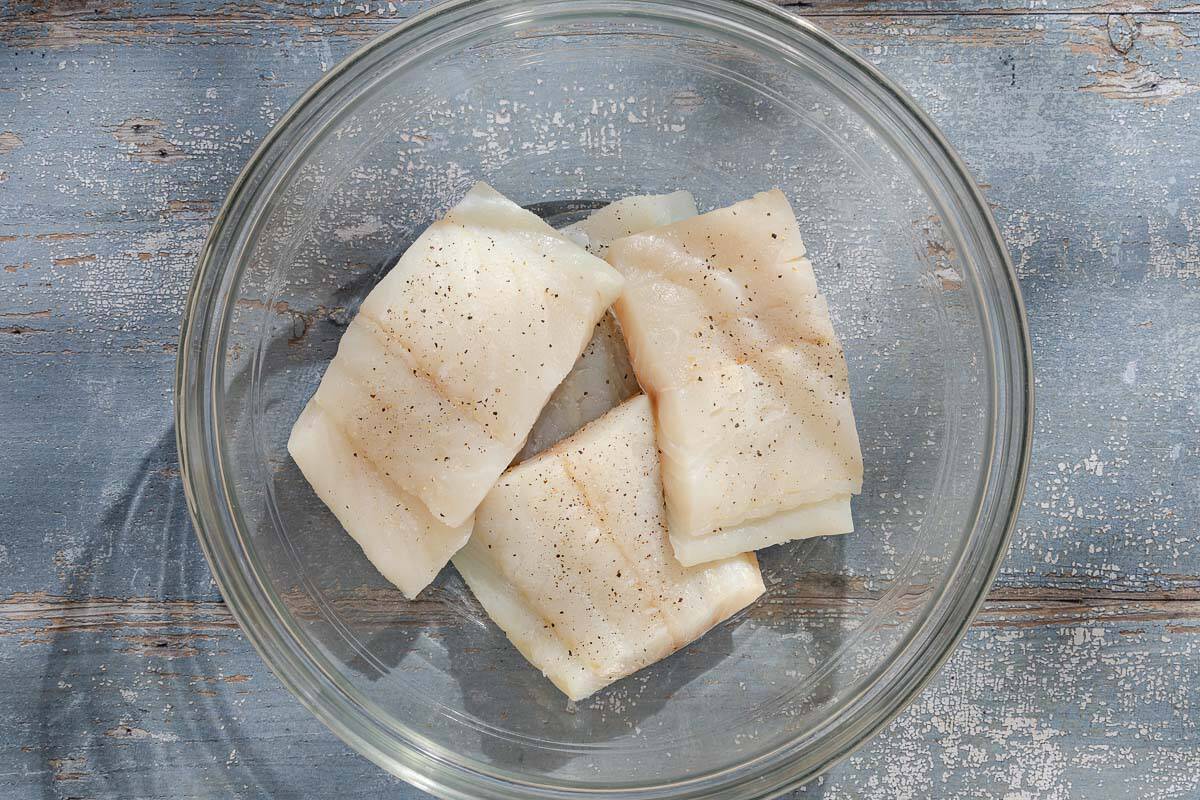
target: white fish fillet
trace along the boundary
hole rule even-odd
[[[565,227],[562,232],[597,256],[604,257],[609,245],[615,240],[697,215],[697,208],[693,197],[689,192],[680,190],[669,194],[632,196],[615,202],[593,212],[585,219]]]
[[[622,281],[617,273],[543,222],[484,184],[477,184],[447,216],[426,230],[364,301],[354,324],[361,323],[359,340],[346,335],[331,370],[340,366],[358,383],[325,380],[316,396],[338,414],[348,432],[401,487],[419,497],[434,514],[453,526],[466,520],[522,446],[541,409],[589,341],[596,322],[619,293]],[[369,336],[382,345],[378,348],[349,346]]]
[[[358,543],[374,566],[409,598],[414,598],[435,576],[451,555],[465,544],[471,533],[472,520],[453,528],[434,518],[420,500],[401,491],[372,464],[342,433],[329,414],[316,403],[310,401],[293,427],[287,449],[320,498],[331,510],[345,529]]]
[[[536,422],[518,459],[523,461],[546,449],[640,392],[619,327],[612,316],[606,314],[597,325],[591,340],[571,371],[555,391]]]
[[[779,512],[763,518],[701,534],[671,534],[671,541],[676,556],[683,564],[694,565],[794,540],[819,536],[849,533],[854,530],[851,512],[851,496],[846,494]]]
[[[732,206],[619,240],[610,246],[606,258],[626,277],[626,287],[615,307],[639,382],[654,402],[669,531],[677,555],[684,564],[798,538],[850,531],[849,496],[862,490],[862,459],[851,407],[845,360],[805,251],[793,212],[783,194],[776,189]],[[719,537],[694,547],[696,539]]]
[[[477,598],[522,654],[572,700],[579,700],[686,645],[757,598],[765,590],[753,553],[694,567],[683,567],[674,557],[667,540],[652,416],[648,398],[638,395],[554,447],[508,471],[478,509],[473,537],[452,559]]]
[[[424,521],[412,506],[422,503],[432,519],[455,531],[469,527],[474,510],[522,446],[538,414],[588,342],[598,320],[619,293],[623,279],[612,268],[484,184],[477,184],[447,216],[429,227],[366,298],[310,402],[352,447],[391,486],[412,514],[393,520],[386,531],[370,531],[364,525],[383,522],[376,509],[353,506],[334,511],[360,543],[388,535],[390,544],[418,561],[400,588],[411,597],[419,590],[417,574],[432,578],[454,550],[447,547],[422,552],[414,543],[424,535]],[[322,499],[339,495],[338,472],[301,468]]]
[[[605,315],[597,325],[591,340],[568,375],[554,392],[535,424],[518,460],[524,460],[547,448],[631,397],[640,392],[619,327],[613,317]],[[562,232],[595,254],[602,256],[612,240],[696,215],[696,204],[689,192],[679,191],[670,194],[638,196],[623,199],[597,210],[584,220],[564,228]]]

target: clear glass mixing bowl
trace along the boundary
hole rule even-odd
[[[596,0],[544,1],[479,0],[444,4],[379,37],[329,73],[283,117],[247,166],[220,213],[204,250],[183,323],[177,386],[178,436],[184,476],[196,528],[226,600],[271,669],[320,719],[356,749],[422,789],[453,798],[682,797],[761,798],[800,784],[861,744],[907,704],[949,654],[977,607],[1004,552],[1021,494],[1030,433],[1029,353],[1018,290],[996,227],[960,161],[910,98],[822,32],[762,3],[727,0]],[[313,390],[358,302],[418,233],[480,178],[558,223],[623,195],[687,188],[707,210],[778,185],[792,200],[846,351],[866,466],[863,494],[854,501],[855,534],[793,543],[760,554],[769,591],[760,602],[679,653],[574,707],[515,652],[450,568],[414,603],[384,582],[309,489],[284,449],[290,425]]]

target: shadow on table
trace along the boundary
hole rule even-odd
[[[91,529],[81,534],[81,551],[65,575],[68,599],[63,622],[48,626],[48,654],[33,717],[47,769],[41,786],[45,798],[61,798],[64,794],[121,798],[193,796],[306,797],[314,792],[337,794],[348,775],[378,793],[405,785],[349,752],[271,677],[222,603],[189,520],[176,451],[174,424],[166,424],[146,452],[126,476],[111,476],[111,484],[121,487],[116,500],[99,512]],[[313,770],[314,761],[337,759],[337,772]],[[247,387],[245,367],[231,379]],[[270,346],[286,346],[288,331]],[[358,285],[344,287],[349,295],[363,292]]]
[[[68,576],[66,611],[48,626],[47,657],[32,717],[46,769],[42,781],[42,797],[91,796],[133,799],[184,796],[307,797],[323,777],[307,762],[298,770],[289,753],[297,746],[308,757],[344,759],[347,751],[274,682],[243,637],[216,594],[188,519],[181,483],[177,476],[174,428],[166,428],[129,478],[121,500],[104,510],[85,537],[84,552]],[[148,598],[116,598],[103,596],[135,570],[152,573]],[[375,790],[404,785],[353,756],[346,772],[366,771]]]

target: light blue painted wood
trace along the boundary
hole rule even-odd
[[[0,672],[0,726],[11,732],[0,752],[0,796],[171,798],[336,795],[355,785],[365,796],[420,797],[350,752],[307,715],[264,669],[224,611],[186,520],[173,447],[171,384],[178,316],[197,252],[216,207],[251,150],[291,101],[336,60],[415,6],[351,11],[346,4],[138,2],[108,6],[11,2],[0,8]],[[1195,797],[1200,760],[1194,709],[1200,582],[1200,143],[1200,17],[1193,13],[1112,15],[1091,13],[974,13],[965,1],[944,14],[906,0],[887,6],[818,4],[819,21],[897,79],[928,109],[984,185],[1021,273],[1035,348],[1039,406],[1028,496],[1011,554],[980,624],[926,694],[884,734],[804,794],[831,797]]]

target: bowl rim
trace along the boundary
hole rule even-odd
[[[901,669],[890,673],[890,685],[902,687],[882,706],[855,709],[860,718],[842,724],[841,738],[824,745],[829,754],[805,766],[784,751],[753,758],[754,771],[741,764],[711,783],[712,773],[639,791],[567,788],[521,782],[449,759],[419,744],[419,734],[390,751],[382,746],[382,728],[316,666],[321,659],[288,622],[284,611],[233,556],[236,546],[246,547],[229,499],[213,420],[217,417],[216,398],[207,396],[206,366],[217,368],[222,348],[206,347],[206,335],[226,268],[220,256],[227,232],[237,232],[237,213],[263,186],[255,175],[295,121],[323,98],[327,89],[390,42],[470,14],[571,7],[576,15],[581,8],[626,6],[653,10],[678,7],[674,0],[446,0],[378,34],[330,69],[298,98],[269,131],[234,181],[204,242],[182,316],[175,380],[175,424],[182,483],[196,534],[219,589],[235,619],[268,668],[316,718],[359,753],[418,788],[444,798],[572,798],[587,795],[658,798],[734,797],[757,800],[794,789],[838,763],[884,728],[913,701],[947,661],[981,607],[1007,551],[1021,505],[1030,458],[1034,410],[1032,352],[1024,304],[1013,263],[985,199],[956,151],[912,98],[866,60],[805,19],[788,14],[765,0],[697,0],[687,5],[717,16],[760,23],[772,36],[805,36],[848,65],[865,84],[896,105],[948,170],[949,184],[958,192],[993,260],[991,277],[998,280],[1008,348],[1002,350],[1013,362],[1005,384],[1011,387],[1003,436],[993,431],[991,450],[999,440],[1009,458],[992,524],[980,538],[978,525],[964,542],[979,538],[982,548],[959,592],[966,600],[952,603],[934,627],[909,633],[897,652],[912,650],[917,632],[922,638]],[[878,689],[890,672],[882,668],[858,693],[859,698]],[[980,466],[984,479],[995,462],[994,455]],[[964,568],[965,549],[954,571]]]

